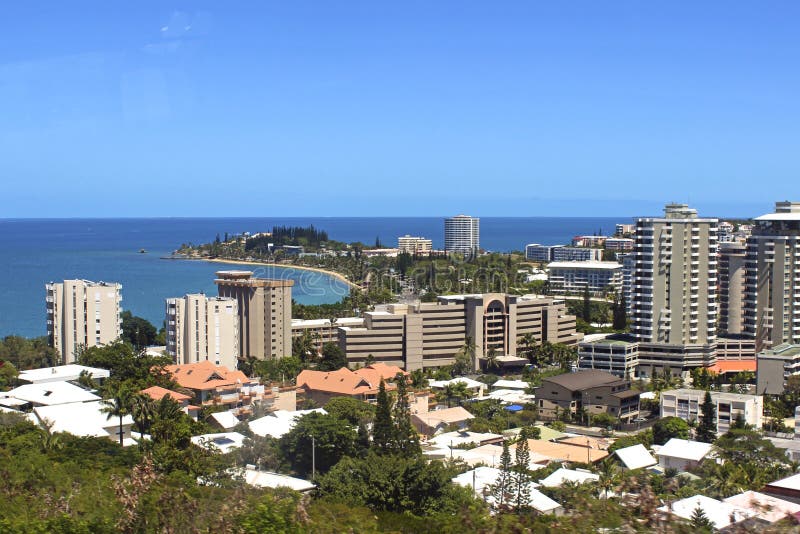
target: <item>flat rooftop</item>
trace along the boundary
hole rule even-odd
[[[765,357],[770,357],[783,358],[794,357],[800,355],[800,345],[781,344],[771,349],[767,349],[757,354],[758,358]]]
[[[578,269],[613,270],[620,269],[622,268],[622,264],[616,262],[602,261],[559,261],[557,262],[552,262],[548,264],[548,269],[565,269],[569,268]]]

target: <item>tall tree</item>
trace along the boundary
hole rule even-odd
[[[588,323],[592,322],[591,321],[591,298],[588,286],[588,283],[584,288],[583,294],[583,298],[581,312],[581,318]]]
[[[130,413],[130,406],[131,393],[124,385],[118,385],[113,393],[111,398],[104,401],[105,404],[101,411],[107,414],[107,419],[114,417],[119,417],[119,442],[122,447],[124,439],[123,424],[123,418]]]
[[[618,330],[627,330],[627,322],[626,303],[624,295],[620,291],[614,301],[612,324],[613,329]]]
[[[531,498],[530,486],[531,478],[529,469],[530,457],[527,432],[523,426],[516,445],[514,472],[513,477],[514,501],[514,506],[517,511],[523,510],[529,507]]]
[[[324,371],[334,371],[347,366],[346,356],[337,343],[329,342],[324,344],[322,351],[322,358],[318,365],[318,369]]]
[[[490,490],[493,497],[495,507],[499,510],[505,509],[514,498],[513,491],[513,478],[514,476],[510,451],[507,441],[503,440],[503,450],[500,459],[500,473],[495,483],[491,486]]]
[[[391,399],[386,390],[385,382],[381,380],[377,397],[377,402],[375,418],[373,425],[373,443],[374,447],[377,451],[382,453],[391,451],[394,435],[394,427],[391,416],[392,410],[392,406]]]
[[[710,392],[706,391],[704,401],[701,406],[701,419],[697,427],[696,436],[697,440],[706,443],[712,443],[716,437],[716,424],[715,407]]]
[[[420,454],[421,450],[419,436],[411,422],[411,417],[409,401],[408,380],[406,376],[402,374],[398,374],[396,378],[397,390],[397,399],[394,405],[393,412],[395,432],[394,449],[402,455],[406,457],[412,457]]]
[[[714,532],[714,525],[711,520],[707,517],[702,509],[698,506],[693,512],[690,521],[690,525],[693,531],[704,534]]]

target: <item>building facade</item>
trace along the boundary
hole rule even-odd
[[[716,433],[726,433],[740,415],[745,423],[757,429],[762,428],[763,408],[763,397],[759,395],[751,395],[721,392],[709,392],[715,409]],[[669,417],[678,417],[688,422],[701,420],[702,414],[701,407],[705,399],[705,391],[693,389],[679,389],[660,392],[660,413],[662,418]]]
[[[239,359],[254,358],[261,360],[279,358],[291,355],[291,309],[293,280],[283,280],[254,278],[252,271],[218,271],[215,282],[220,297],[231,298],[237,301],[239,329]]]
[[[221,297],[208,297],[203,294],[188,294],[183,297],[166,299],[166,350],[176,364],[187,364],[208,361],[232,369],[237,369],[239,354],[239,317],[237,299]]]
[[[413,255],[424,254],[429,254],[432,250],[432,240],[421,237],[417,237],[406,234],[405,236],[398,237],[398,249],[402,252],[408,253]]]
[[[445,219],[445,251],[448,253],[456,252],[466,255],[476,255],[480,249],[480,232],[479,225],[480,219],[465,215],[457,215],[457,216]]]
[[[775,212],[757,217],[751,236],[747,239],[745,292],[744,303],[744,331],[756,340],[756,350],[760,351],[786,343],[800,344],[800,202],[776,202]]]
[[[525,248],[526,258],[529,261],[543,262],[545,263],[553,261],[602,261],[603,249],[555,245],[528,244]]]
[[[623,422],[629,422],[639,416],[639,393],[631,390],[629,381],[602,371],[588,370],[542,378],[542,385],[535,392],[539,416],[545,419],[558,419],[565,413],[571,414],[573,418],[582,412],[589,416],[605,412]]]
[[[634,239],[630,238],[609,238],[605,240],[604,249],[622,252],[628,252],[633,250],[635,243]]]
[[[632,275],[631,330],[639,345],[640,375],[651,376],[655,372],[664,371],[686,375],[692,367],[711,366],[715,362],[717,307],[717,219],[698,218],[696,211],[683,204],[666,205],[664,218],[641,218],[636,221],[634,260]]]
[[[746,249],[744,244],[731,241],[720,243],[719,248],[719,318],[718,329],[720,334],[735,335],[742,334],[744,330],[744,307],[745,285]]]
[[[624,379],[633,379],[636,375],[639,363],[639,345],[628,336],[613,336],[604,339],[581,342],[578,346],[578,369],[583,370],[600,370]]]
[[[112,343],[119,339],[122,333],[121,326],[121,284],[116,283],[96,282],[85,280],[66,280],[59,283],[52,282],[46,285],[47,331],[49,344],[58,352],[62,364],[74,363],[81,350],[88,348]]]
[[[364,313],[364,326],[360,328],[343,327],[339,328],[339,343],[351,364],[363,364],[370,355],[377,362],[400,366],[409,371],[424,368],[451,365],[456,355],[468,343],[474,345],[474,369],[478,369],[480,360],[492,351],[499,356],[516,356],[519,337],[531,333],[537,341],[574,345],[583,337],[575,330],[575,317],[567,314],[566,307],[562,301],[551,298],[500,294],[442,296],[434,303],[392,304],[380,310]]]
[[[557,294],[575,294],[582,293],[587,288],[591,294],[604,295],[608,293],[618,293],[622,288],[622,265],[615,262],[585,261],[573,261],[569,262],[553,262],[548,265],[548,277],[551,291]]]
[[[756,394],[780,395],[785,392],[786,382],[790,377],[800,375],[800,345],[782,344],[772,348],[765,349],[757,354],[757,367]]]

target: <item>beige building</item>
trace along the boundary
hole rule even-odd
[[[751,395],[721,392],[710,392],[715,411],[716,433],[726,433],[740,415],[745,423],[757,429],[762,428],[763,408],[763,397],[759,395]],[[700,421],[702,414],[701,407],[705,399],[705,390],[685,389],[680,389],[661,392],[660,399],[661,417],[678,417],[688,422]]]
[[[757,354],[757,371],[756,394],[780,395],[784,393],[787,380],[791,377],[800,375],[800,345],[782,344],[769,349],[765,349]]]
[[[745,332],[756,339],[756,352],[786,343],[800,344],[800,202],[786,202],[776,202],[775,212],[757,217],[751,235],[747,240],[744,328]]]
[[[239,321],[237,301],[233,298],[209,297],[203,294],[188,294],[181,298],[171,298],[166,300],[166,350],[176,364],[186,364],[207,361],[233,369],[237,369],[239,353]]]
[[[745,268],[746,248],[744,244],[733,242],[725,242],[719,244],[719,320],[718,329],[721,334],[735,335],[742,334],[744,325]]]
[[[314,341],[319,351],[325,343],[332,342],[338,343],[340,327],[362,327],[365,320],[361,317],[346,317],[334,319],[333,324],[330,319],[312,319],[308,320],[298,319],[291,319],[291,332],[292,338],[299,338],[306,334],[310,335]]]
[[[119,339],[122,333],[120,316],[121,310],[121,285],[117,283],[95,282],[84,280],[65,280],[64,282],[46,284],[47,328],[49,343],[59,354],[63,364],[74,363],[80,351],[86,348],[109,344]]]
[[[563,301],[545,297],[496,294],[442,296],[434,303],[392,304],[380,310],[364,313],[364,326],[360,328],[342,327],[339,333],[339,344],[352,364],[362,363],[371,355],[376,361],[403,367],[407,370],[451,365],[457,352],[463,348],[468,337],[475,346],[475,369],[492,348],[498,356],[516,356],[518,339],[531,332],[537,340],[574,345],[583,338],[575,329],[575,317],[567,314]]]
[[[620,292],[622,288],[622,265],[616,262],[600,261],[569,261],[565,262],[553,262],[548,265],[548,278],[551,290],[557,294],[579,294],[588,288],[589,292],[595,295],[601,295]]]
[[[565,412],[576,418],[580,418],[585,411],[583,417],[607,413],[622,422],[629,422],[638,417],[640,396],[638,391],[631,390],[630,381],[600,370],[584,370],[573,373],[567,373],[542,379],[542,385],[535,390],[536,400],[539,416],[544,419],[559,419]]]
[[[673,373],[688,374],[689,368],[712,365],[715,360],[717,308],[717,219],[699,218],[696,211],[683,204],[668,204],[663,218],[641,218],[636,221],[634,260],[632,276],[631,330],[639,345],[639,375],[650,376],[655,372],[666,369]]]
[[[233,270],[216,272],[219,297],[234,298],[237,302],[239,319],[239,358],[253,358],[262,360],[279,358],[291,355],[291,309],[293,280],[285,280],[254,278],[252,271],[242,271]]]
[[[421,237],[417,237],[406,234],[405,236],[398,237],[398,248],[401,252],[405,252],[413,255],[422,254],[429,254],[432,250],[432,240]]]

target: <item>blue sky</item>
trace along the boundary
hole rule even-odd
[[[0,217],[386,215],[628,215],[658,212],[665,201],[688,201],[709,215],[755,215],[768,211],[775,200],[800,198],[800,41],[797,37],[800,2],[783,2],[413,1],[157,2],[6,2],[0,5],[0,173],[3,195]]]

